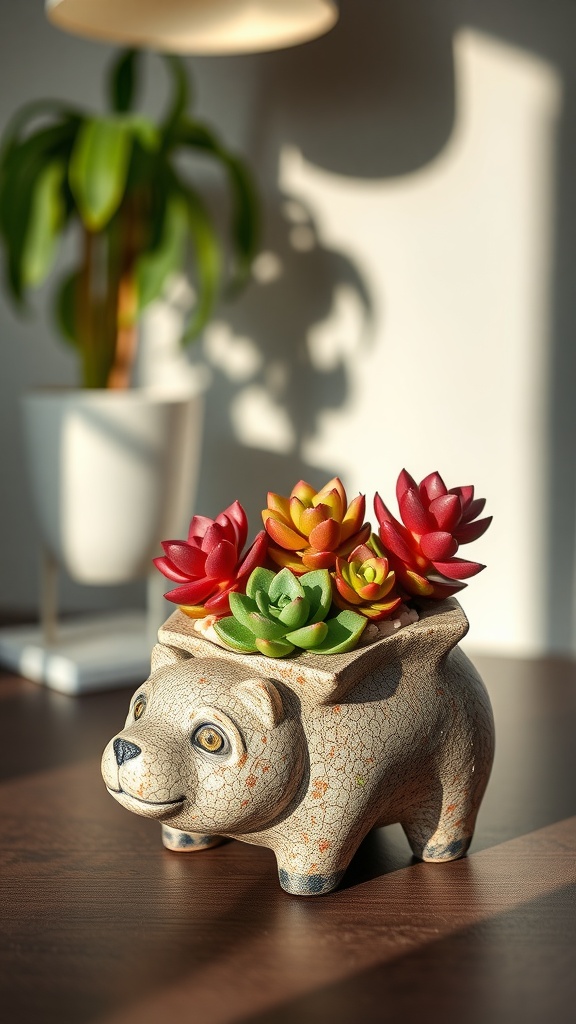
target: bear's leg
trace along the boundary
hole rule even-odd
[[[435,862],[450,861],[462,857],[467,851],[471,842],[473,833],[473,825],[466,827],[452,827],[441,821],[436,829],[426,821],[426,814],[424,810],[422,818],[402,824],[414,856],[424,861]]]
[[[414,855],[422,860],[430,862],[450,861],[464,856],[471,843],[484,785],[479,786],[476,778],[465,775],[439,781],[433,792],[417,806],[401,821]]]
[[[192,852],[212,847],[217,845],[222,842],[224,837],[215,835],[187,832],[162,824],[162,840],[163,844],[167,849],[178,852]]]
[[[366,829],[362,827],[351,831],[346,837],[340,836],[337,840],[333,835],[316,840],[311,834],[302,841],[291,843],[284,848],[276,850],[280,886],[287,892],[295,895],[310,896],[326,894],[337,888],[352,858],[364,836]]]

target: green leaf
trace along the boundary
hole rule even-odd
[[[136,270],[139,308],[142,309],[161,295],[168,278],[183,267],[186,237],[186,218],[184,204],[178,196],[171,196],[165,206],[163,230],[157,245],[144,253],[139,259]]]
[[[258,612],[258,608],[255,601],[246,595],[241,594],[237,592],[232,592],[229,596],[229,603],[232,614],[240,623],[248,629],[251,629],[250,615]]]
[[[168,112],[162,124],[162,131],[168,144],[169,143],[190,101],[190,93],[188,77],[186,67],[181,57],[174,54],[162,54],[164,61],[171,75],[173,88],[172,97]]]
[[[156,125],[148,118],[143,115],[137,114],[131,114],[123,118],[123,122],[127,128],[131,130],[133,137],[138,140],[143,148],[149,152],[156,152],[160,147],[161,137],[160,132]]]
[[[286,639],[296,646],[306,650],[315,649],[323,642],[328,633],[328,625],[324,622],[317,622],[286,634]]]
[[[250,272],[251,265],[258,249],[260,230],[260,210],[257,195],[257,191],[252,175],[244,161],[227,150],[208,127],[198,122],[183,118],[178,126],[174,141],[176,145],[198,150],[212,157],[222,165],[227,174],[232,198],[232,236],[236,266],[233,287],[238,288],[244,283]]]
[[[62,195],[62,186],[65,174],[65,165],[60,159],[46,165],[36,180],[31,200],[31,209],[28,229],[25,236],[21,265],[22,280],[25,287],[38,285],[43,281],[51,266],[56,252],[57,244],[64,218],[64,205]]]
[[[259,638],[256,641],[257,649],[266,656],[272,658],[280,658],[286,656],[294,651],[294,646],[284,639],[276,640],[267,640]]]
[[[29,122],[40,116],[48,114],[57,114],[62,116],[65,122],[72,118],[77,122],[81,116],[76,109],[58,100],[48,99],[41,99],[26,104],[17,110],[8,122],[3,134],[0,146],[0,164],[4,164],[8,152],[20,144],[20,135]],[[52,125],[51,130],[60,126]]]
[[[351,611],[343,610],[334,618],[330,619],[326,622],[327,632],[325,640],[313,649],[313,653],[320,654],[333,654],[346,652],[354,648],[367,624],[368,620],[363,616]]]
[[[115,112],[122,113],[132,109],[137,88],[137,76],[140,53],[134,49],[127,49],[122,52],[119,57],[113,64],[110,72],[109,83],[109,95],[111,107]]]
[[[214,309],[222,276],[222,257],[217,233],[212,221],[203,203],[195,192],[187,186],[181,185],[181,191],[186,203],[188,227],[195,254],[197,300],[187,329],[183,338],[184,343],[193,340],[201,331],[210,319]]]
[[[81,127],[72,152],[69,171],[69,182],[82,219],[87,228],[92,231],[99,231],[106,225],[118,208],[123,198],[127,176],[132,142],[132,130],[129,122],[123,119],[89,119]]]
[[[22,142],[12,145],[0,165],[0,232],[4,242],[7,258],[7,281],[14,298],[21,303],[25,286],[23,274],[23,258],[33,210],[33,198],[39,178],[44,174],[47,165],[58,160],[66,163],[78,129],[78,120],[72,117],[60,124],[40,129]],[[67,208],[62,216],[61,228],[69,212]]]
[[[322,621],[326,618],[332,603],[332,586],[329,572],[325,569],[311,571],[300,577],[300,583],[310,605],[310,623]]]
[[[272,616],[277,618],[277,609],[271,607],[266,591],[261,589],[256,591],[255,600],[259,611],[264,615],[268,617]]]
[[[237,651],[244,653],[253,653],[258,650],[253,635],[246,629],[233,617],[226,617],[218,620],[214,624],[214,629],[221,640]]]
[[[286,597],[291,600],[304,597],[305,595],[302,587],[296,576],[293,574],[289,568],[285,567],[277,573],[270,585],[268,593],[270,599],[273,603],[277,604],[282,597]]]
[[[246,595],[253,599],[256,599],[256,593],[260,590],[264,591],[268,593],[270,586],[275,575],[274,571],[260,567],[256,567],[252,572],[248,580],[246,588]]]
[[[268,640],[274,640],[282,638],[286,633],[286,627],[276,621],[263,615],[259,612],[252,612],[248,617],[247,627],[254,633],[255,637]]]
[[[282,608],[278,615],[278,619],[290,630],[299,629],[307,622],[310,608],[309,603],[305,597],[298,597]]]

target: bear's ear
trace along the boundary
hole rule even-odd
[[[285,714],[281,695],[276,687],[270,680],[263,678],[255,678],[242,681],[233,687],[231,692],[238,697],[248,709],[261,723],[266,728],[271,729],[277,726],[283,721]]]
[[[151,671],[152,673],[162,667],[172,664],[176,664],[190,659],[191,655],[186,652],[166,645],[158,642],[152,649],[151,658]]]

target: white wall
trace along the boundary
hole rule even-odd
[[[450,485],[473,482],[496,518],[488,534],[466,551],[489,565],[463,595],[475,649],[536,653],[548,649],[575,652],[574,579],[576,464],[571,456],[576,432],[573,375],[575,212],[571,187],[576,119],[571,111],[574,82],[570,44],[576,29],[576,10],[570,1],[520,0],[475,0],[456,4],[438,0],[343,0],[341,25],[324,40],[280,54],[193,61],[201,113],[253,160],[267,206],[265,250],[256,267],[258,280],[238,304],[222,312],[190,359],[210,368],[204,467],[197,509],[213,515],[237,496],[246,503],[255,529],[266,489],[287,491],[301,475],[319,485],[337,471],[351,493],[379,491],[393,502],[394,478],[404,465],[417,477],[438,468]],[[0,311],[3,370],[0,386],[2,509],[0,606],[27,609],[34,605],[37,543],[27,503],[16,427],[18,392],[32,384],[73,380],[73,360],[50,336],[43,310],[32,323],[19,323],[3,300]],[[41,6],[3,4],[0,40],[0,119],[29,97],[57,93],[95,104],[108,48],[62,36],[44,23]],[[63,595],[69,608],[134,600],[138,593],[85,592],[68,582]],[[161,74],[152,67],[152,100],[161,87]]]

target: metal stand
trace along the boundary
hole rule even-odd
[[[58,564],[44,547],[42,553],[40,599],[40,626],[27,625],[0,629],[0,663],[27,678],[63,693],[78,694],[120,687],[131,684],[137,685],[148,676],[150,668],[150,652],[157,638],[158,627],[167,616],[162,590],[164,581],[155,574],[148,578],[146,611],[123,611],[79,617],[63,622],[58,619]]]

